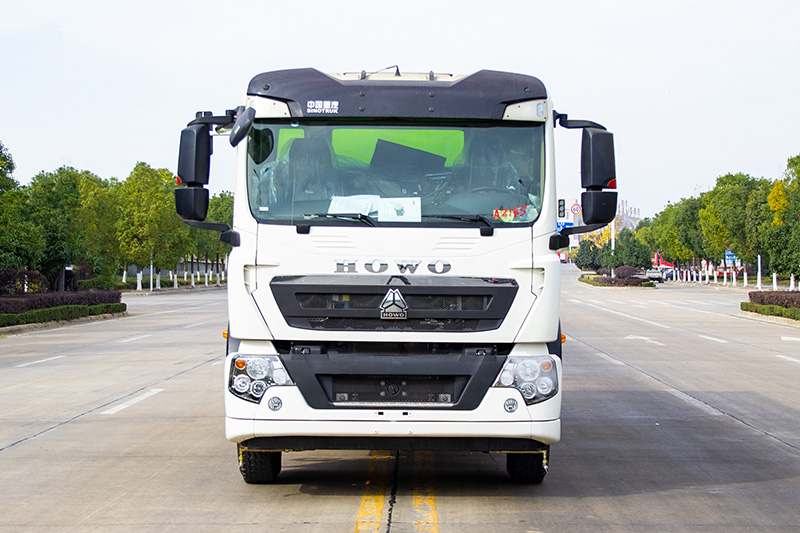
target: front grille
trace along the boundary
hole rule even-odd
[[[450,406],[458,400],[455,396],[455,380],[453,376],[332,376],[331,402],[335,405],[350,404],[368,404],[372,405],[391,404],[428,404],[446,406]]]
[[[518,285],[514,279],[413,276],[321,275],[313,276],[275,277],[269,283],[276,302],[289,326],[300,329],[354,331],[475,332],[492,330],[500,327],[516,296]],[[390,312],[384,312],[387,306],[394,307]]]

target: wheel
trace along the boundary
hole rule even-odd
[[[506,464],[507,470],[513,482],[524,484],[541,484],[547,472],[547,466],[545,462],[546,453],[508,453],[506,459]]]
[[[237,445],[239,460],[239,468],[244,481],[249,484],[269,484],[274,483],[281,469],[281,456],[282,452],[248,451]]]

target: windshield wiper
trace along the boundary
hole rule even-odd
[[[317,213],[313,214],[304,214],[305,217],[333,218],[337,219],[354,220],[358,220],[363,222],[369,226],[376,227],[377,225],[375,219],[367,215],[360,213]]]
[[[469,222],[479,222],[484,224],[489,228],[480,228],[481,236],[493,236],[494,226],[488,218],[482,215],[464,215],[442,214],[435,215],[431,214],[429,215],[423,215],[422,218],[437,218],[459,220]]]

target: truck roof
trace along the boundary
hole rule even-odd
[[[546,89],[540,80],[532,76],[489,70],[482,70],[471,75],[429,74],[401,74],[397,72],[333,74],[327,74],[311,68],[266,72],[253,77],[248,88],[247,95],[266,97],[286,102],[293,117],[322,116],[329,118],[394,117],[405,118],[502,119],[506,106],[524,101],[547,98]]]

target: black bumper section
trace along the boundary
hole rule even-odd
[[[504,452],[542,452],[550,447],[535,440],[512,438],[471,438],[467,437],[457,438],[429,437],[335,437],[286,436],[282,437],[260,437],[247,440],[241,443],[241,447],[251,451],[301,451],[322,449],[327,450],[360,450],[443,451]]]

